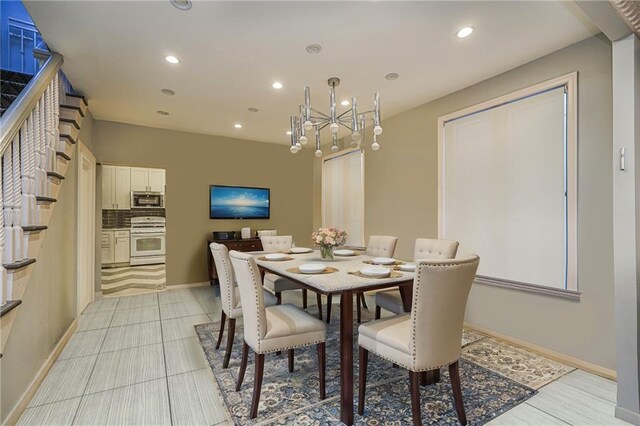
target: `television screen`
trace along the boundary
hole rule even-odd
[[[257,188],[232,186],[210,185],[210,219],[269,219],[270,215],[270,189],[266,188]]]

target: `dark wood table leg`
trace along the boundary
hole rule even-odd
[[[342,422],[348,426],[353,424],[354,415],[353,394],[354,389],[353,378],[353,293],[349,290],[341,294],[340,307],[340,346],[341,400],[340,417]]]
[[[399,289],[404,308],[405,312],[409,312],[411,311],[412,299],[412,286],[408,285],[401,285],[403,286],[399,286]]]

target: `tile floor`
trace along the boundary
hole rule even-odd
[[[230,424],[230,419],[196,337],[193,325],[219,320],[220,303],[211,286],[189,289],[169,290],[155,294],[102,299],[90,304],[79,320],[79,325],[20,420],[19,424],[44,425],[213,425]],[[489,425],[604,425],[627,424],[613,417],[616,395],[615,383],[580,370],[576,370],[542,387],[537,395],[492,421]],[[284,302],[299,304],[297,292],[285,292]]]

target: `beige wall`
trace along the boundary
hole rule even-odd
[[[23,298],[23,303],[18,309],[16,318],[0,362],[1,388],[0,422],[4,421],[52,352],[57,343],[76,317],[76,217],[77,183],[77,150],[72,157],[48,226],[48,230],[41,234],[43,241]],[[89,116],[83,122],[80,137],[88,146],[92,146],[91,127],[93,118]]]
[[[230,138],[173,131],[96,120],[94,126],[94,140],[98,161],[104,163],[146,167],[166,168],[167,262],[167,284],[172,285],[207,281],[206,240],[214,230],[238,230],[245,225],[253,229],[276,228],[281,235],[292,234],[297,245],[309,245],[312,228],[312,151],[307,149],[293,156],[286,145],[281,145],[246,141]],[[271,188],[271,220],[210,220],[208,212],[208,192],[210,184],[253,186]]]
[[[367,150],[365,168],[365,233],[395,235],[399,237],[398,256],[411,258],[415,237],[437,237],[437,117],[533,84],[574,71],[579,71],[579,90],[578,263],[580,302],[477,284],[473,288],[467,310],[467,321],[611,369],[615,367],[612,213],[612,113],[611,44],[602,36],[597,36],[568,47],[498,76],[383,121],[384,132],[380,142],[382,147],[377,153]],[[319,183],[317,178],[314,185],[316,199],[314,217],[319,218]]]

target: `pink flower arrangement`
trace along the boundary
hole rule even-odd
[[[347,239],[348,235],[345,231],[340,230],[334,227],[328,227],[324,228],[320,228],[312,234],[312,239],[314,243],[321,246],[330,247],[341,246],[345,244]]]

